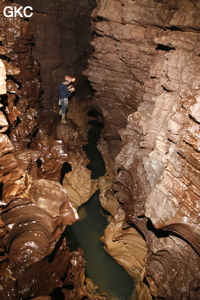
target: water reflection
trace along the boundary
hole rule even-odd
[[[79,208],[78,213],[80,217],[80,221],[78,221],[71,226],[67,226],[66,230],[66,234],[68,245],[72,251],[80,247],[84,249],[86,264],[86,275],[99,287],[98,292],[106,292],[111,300],[130,300],[133,289],[133,281],[123,268],[116,263],[112,257],[107,254],[100,239],[103,235],[103,232],[107,225],[107,220],[99,201],[99,191],[97,191],[88,202],[84,204]],[[92,178],[97,178],[105,174],[105,164],[96,146],[98,140],[100,135],[101,127],[98,122],[93,122],[93,128],[89,131],[88,140],[88,144],[84,148],[90,161],[88,167],[92,172]]]
[[[130,300],[133,289],[133,281],[121,266],[120,266],[109,256],[103,248],[103,244],[101,243],[100,238],[103,234],[103,231],[107,224],[106,218],[99,202],[99,192],[96,192],[89,201],[81,206],[79,210],[79,214],[81,219],[72,225],[67,227],[66,234],[68,241],[68,245],[71,250],[76,250],[79,246],[84,249],[86,262],[86,275],[93,280],[94,283],[99,287],[98,292],[106,292],[112,300]]]

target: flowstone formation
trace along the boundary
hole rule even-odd
[[[95,91],[95,104],[105,123],[99,147],[107,165],[107,175],[100,182],[102,206],[110,212],[109,223],[103,238],[106,250],[127,270],[136,284],[137,299],[189,299],[196,300],[200,298],[200,231],[199,224],[200,168],[199,161],[200,141],[199,137],[200,121],[200,18],[200,2],[186,0],[180,1],[144,0],[140,1],[120,0],[105,0],[99,2],[93,13],[93,28],[96,34],[92,42],[94,50],[86,73]]]
[[[70,252],[63,237],[63,232],[67,225],[71,224],[78,219],[76,208],[82,203],[86,201],[97,188],[97,183],[91,179],[90,172],[86,167],[88,160],[82,148],[86,141],[74,121],[69,118],[67,126],[59,122],[60,116],[54,112],[45,113],[41,107],[41,86],[38,63],[34,59],[31,52],[33,39],[27,20],[19,17],[13,18],[7,18],[3,16],[3,7],[8,6],[18,6],[8,1],[3,1],[0,5],[1,44],[0,49],[0,96],[1,100],[0,125],[0,174],[1,178],[0,221],[0,299],[31,299],[42,296],[40,299],[51,299],[56,293],[65,299],[81,299],[87,297],[91,299],[107,299],[106,295],[100,295],[96,293],[97,287],[84,275],[85,265],[84,254],[81,249]],[[63,168],[66,163],[71,167],[66,176]],[[72,193],[77,186],[77,180],[79,184],[76,194]],[[61,180],[67,185],[66,189],[60,184]],[[80,170],[81,168],[82,182],[80,178]],[[84,193],[80,188],[84,186]]]

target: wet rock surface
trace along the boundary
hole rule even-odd
[[[2,30],[1,36],[0,93],[1,100],[0,129],[0,163],[1,189],[0,210],[1,214],[0,227],[0,299],[25,299],[36,298],[51,299],[57,293],[66,299],[81,299],[85,297],[92,299],[107,299],[106,295],[99,295],[96,291],[97,287],[84,275],[85,265],[84,254],[81,249],[70,252],[62,235],[65,227],[78,219],[76,208],[83,202],[88,200],[86,196],[82,197],[78,196],[78,205],[75,201],[77,197],[71,197],[70,188],[76,187],[76,178],[79,178],[79,168],[81,168],[83,178],[79,185],[80,191],[85,185],[89,197],[96,183],[92,180],[87,168],[88,160],[82,148],[87,142],[81,133],[76,123],[68,118],[68,125],[60,124],[60,116],[54,112],[50,113],[42,109],[41,100],[41,80],[39,74],[39,66],[32,56],[32,47],[33,37],[27,20],[19,17],[13,18],[5,18],[2,14],[4,6],[18,6],[8,1],[4,1],[0,6],[1,15],[0,22]],[[72,169],[68,170],[71,180],[66,189],[60,184],[63,164],[68,164]]]
[[[119,1],[107,0],[100,1],[93,13],[95,35],[92,43],[95,49],[86,73],[95,91],[95,103],[105,122],[99,148],[107,164],[107,176],[100,183],[102,205],[111,213],[110,224],[105,232],[104,240],[107,251],[113,255],[120,264],[124,266],[129,274],[133,271],[135,264],[136,273],[132,275],[137,284],[138,299],[149,299],[153,296],[157,299],[199,299],[199,246],[199,132],[199,61],[200,29],[198,15],[200,11],[199,1]],[[118,256],[118,249],[131,246],[131,249],[124,250],[124,255]],[[128,244],[126,238],[129,233],[131,237]],[[144,284],[146,280],[150,293]],[[142,251],[135,249],[140,245]],[[140,267],[136,264],[141,261]]]

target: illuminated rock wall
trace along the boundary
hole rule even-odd
[[[99,147],[107,163],[107,176],[100,181],[102,205],[111,213],[110,224],[106,230],[104,240],[106,249],[134,278],[137,285],[138,299],[151,298],[142,281],[147,282],[151,295],[158,299],[199,299],[199,256],[200,244],[199,213],[200,177],[199,170],[200,88],[199,84],[200,62],[200,22],[198,16],[200,12],[200,1],[152,1],[107,0],[99,2],[97,9],[93,12],[95,35],[92,43],[95,50],[90,60],[86,73],[95,91],[95,104],[104,119],[105,125]]]
[[[137,300],[156,298],[170,300],[190,299],[199,300],[199,181],[199,139],[200,107],[199,80],[200,40],[199,1],[123,0],[101,0],[93,12],[94,48],[86,73],[95,93],[93,104],[102,116],[105,124],[99,146],[107,166],[107,174],[99,180],[101,203],[110,214],[108,226],[102,239],[106,249],[131,275],[136,285]],[[26,20],[18,18],[5,19],[1,14],[0,24],[2,29],[0,50],[1,58],[1,144],[0,169],[2,194],[1,198],[0,243],[0,291],[2,299],[23,299],[50,294],[54,289],[63,285],[73,288],[63,290],[66,299],[96,297],[92,283],[85,278],[83,254],[81,250],[70,254],[65,243],[60,238],[65,226],[78,218],[72,204],[77,208],[83,202],[95,191],[97,183],[89,179],[90,175],[86,167],[88,161],[82,149],[86,142],[77,125],[71,119],[67,125],[59,124],[59,117],[49,103],[45,102],[48,115],[42,110],[39,68],[31,53],[33,38]],[[49,94],[45,96],[47,101],[57,84],[56,80],[66,72],[59,68],[60,60],[53,61],[58,50],[55,46],[53,58],[46,55],[42,77],[47,79],[44,83]],[[62,166],[67,161],[72,170],[63,179],[66,190],[59,184]],[[70,55],[65,62],[66,70],[73,72],[79,64]],[[81,56],[80,45],[72,44],[77,46],[76,58]],[[80,31],[75,27],[70,27],[71,35]],[[2,13],[4,5],[13,5],[5,0],[0,6]],[[74,11],[68,17],[74,20]],[[46,43],[44,48],[49,51],[50,47]],[[5,69],[7,77],[5,94]],[[38,20],[43,19],[38,11]],[[63,280],[67,268],[68,276]],[[88,56],[88,49],[83,56]],[[39,46],[35,40],[37,50]]]
[[[72,224],[78,217],[75,207],[86,201],[97,188],[97,183],[91,179],[90,172],[86,167],[88,160],[82,148],[86,141],[81,134],[77,125],[70,119],[67,125],[60,124],[60,115],[52,112],[45,113],[42,109],[41,102],[41,81],[39,75],[39,67],[32,55],[32,45],[33,37],[27,20],[19,17],[13,18],[5,18],[2,13],[5,6],[17,6],[7,1],[0,3],[1,44],[0,49],[0,96],[1,100],[0,125],[0,168],[1,188],[0,211],[1,215],[0,222],[0,299],[28,299],[41,296],[48,295],[58,288],[65,299],[70,299],[98,296],[100,300],[102,295],[97,295],[96,288],[90,280],[85,277],[85,265],[84,254],[81,248],[71,253],[62,235],[67,225]],[[64,163],[68,163],[71,169],[66,180],[66,189],[61,184],[61,171]],[[77,180],[80,187],[75,196],[73,192],[77,186]],[[83,178],[80,182],[80,167]],[[84,188],[84,193],[80,188]]]

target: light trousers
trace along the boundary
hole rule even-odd
[[[68,98],[62,98],[64,99],[60,99],[61,106],[61,110],[62,114],[65,114],[68,107]]]

